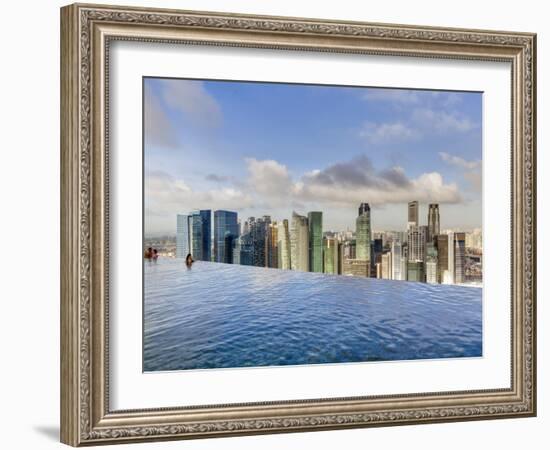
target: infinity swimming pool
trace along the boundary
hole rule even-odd
[[[150,371],[290,365],[467,357],[482,356],[482,288],[453,286],[330,275],[196,261],[189,270],[181,259],[161,259],[155,262],[144,261],[144,371]]]

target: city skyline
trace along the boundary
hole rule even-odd
[[[323,211],[308,211],[307,216],[293,212],[290,220],[276,221],[269,214],[256,218],[251,216],[241,223],[236,212],[221,210],[213,211],[214,222],[212,227],[212,210],[194,211],[188,214],[178,214],[176,218],[176,258],[186,258],[189,253],[195,260],[311,272],[422,282],[433,284],[462,284],[468,282],[479,282],[482,278],[482,230],[472,233],[448,230],[441,232],[439,225],[440,219],[439,204],[430,203],[426,223],[419,216],[419,201],[410,201],[407,205],[407,220],[406,231],[393,231],[373,232],[371,225],[371,209],[368,203],[361,203],[358,208],[354,232],[335,232],[323,229]],[[213,234],[213,245],[206,250],[203,246],[210,242]]]
[[[354,228],[356,218],[353,205],[367,201],[377,213],[371,229],[403,230],[404,207],[412,197],[420,201],[420,217],[428,216],[428,203],[438,203],[443,212],[440,227],[468,230],[481,227],[481,94],[474,93],[235,82],[174,80],[145,78],[144,86],[145,235],[174,234],[174,215],[200,208],[235,211],[242,218],[270,215],[279,220],[292,218],[292,211],[305,213],[323,210],[323,229],[338,231]]]

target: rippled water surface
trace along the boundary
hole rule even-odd
[[[286,365],[482,356],[482,325],[481,288],[476,288],[327,275],[204,262],[197,262],[188,270],[182,260],[160,259],[155,263],[145,262],[144,315],[144,371],[242,367],[249,366]]]

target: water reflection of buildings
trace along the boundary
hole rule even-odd
[[[212,214],[210,210],[201,210],[177,215],[176,238],[176,257],[183,258],[191,252],[196,260],[211,261],[281,269],[424,282],[435,284],[458,284],[482,281],[482,234],[480,228],[469,232],[454,230],[440,231],[440,213],[438,204],[430,204],[428,208],[427,226],[419,224],[419,205],[416,200],[407,205],[407,231],[372,231],[371,209],[368,203],[363,203],[359,206],[354,231],[337,232],[323,231],[323,212],[313,211],[304,216],[294,212],[290,220],[273,221],[269,214],[259,218],[249,217],[244,223],[240,223],[236,212],[217,210]]]

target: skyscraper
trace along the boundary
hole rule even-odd
[[[309,271],[309,230],[307,217],[299,215],[293,211],[290,235],[291,259],[291,266],[292,270]]]
[[[290,257],[291,253],[290,248],[290,236],[288,220],[284,218],[284,220],[278,223],[278,268],[283,269],[291,269],[291,264]]]
[[[429,283],[434,284],[438,283],[438,271],[437,269],[438,253],[436,245],[432,242],[428,242],[426,245],[426,253],[425,268],[426,282]]]
[[[356,220],[356,259],[367,261],[371,264],[372,263],[371,252],[371,221],[370,208],[368,204],[363,202],[359,208],[359,214]]]
[[[447,268],[444,272],[443,277],[443,284],[455,284],[455,251],[454,232],[447,233]]]
[[[435,238],[440,232],[440,222],[439,205],[434,203],[429,205],[428,214],[428,231],[427,242],[434,242]]]
[[[189,228],[190,238],[189,236],[190,247],[189,251],[192,255],[195,260],[204,260],[203,255],[203,246],[204,242],[203,237],[203,231],[202,218],[199,211],[192,211],[188,217]]]
[[[190,252],[189,237],[189,226],[188,215],[178,214],[177,217],[176,242],[176,258],[185,258]]]
[[[216,262],[225,263],[232,263],[231,257],[233,246],[233,240],[238,237],[238,231],[237,212],[218,210],[214,212],[214,254]]]
[[[253,238],[251,233],[246,233],[237,238],[234,250],[234,259],[233,263],[238,264],[251,266],[255,264],[253,259],[254,253]],[[236,257],[237,250],[239,255]]]
[[[336,238],[330,237],[325,237],[323,240],[323,257],[324,267],[323,269],[324,273],[333,274],[338,274],[338,242]]]
[[[421,261],[411,261],[409,260],[407,264],[408,275],[407,276],[408,281],[424,282],[425,280],[424,267],[424,263]]]
[[[425,261],[425,252],[427,232],[427,226],[410,225],[408,231],[408,261]]]
[[[359,216],[365,213],[370,213],[370,207],[368,203],[361,203],[358,209],[358,214]]]
[[[268,256],[268,267],[273,268],[278,268],[278,227],[277,222],[270,222],[268,229],[268,243],[267,247],[268,253],[267,258]]]
[[[400,241],[394,240],[391,246],[391,253],[392,269],[391,267],[392,274],[391,278],[395,280],[402,280],[406,279],[406,274],[402,274],[402,246]]]
[[[381,278],[386,279],[392,279],[392,256],[391,252],[387,252],[381,255]]]
[[[454,247],[455,251],[454,266],[454,282],[458,284],[460,283],[464,283],[465,279],[465,232],[458,232],[454,234]]]
[[[322,219],[322,212],[316,211],[308,212],[309,238],[309,270],[313,272],[323,272],[323,242]]]
[[[211,254],[212,243],[211,240],[212,233],[211,222],[211,210],[200,210],[199,213],[201,217],[202,223],[202,260],[207,261],[212,261]]]
[[[253,258],[253,265],[259,267],[268,267],[268,232],[269,224],[271,221],[269,216],[265,216],[262,218],[255,219],[253,216],[248,219],[248,228],[252,238]]]
[[[438,255],[437,264],[437,271],[438,283],[444,283],[445,277],[445,271],[449,270],[448,264],[449,252],[448,247],[449,237],[445,234],[438,234],[435,239],[437,248]]]
[[[408,226],[415,225],[413,226],[418,226],[418,219],[419,215],[418,213],[419,209],[419,205],[418,201],[412,201],[408,203]]]

